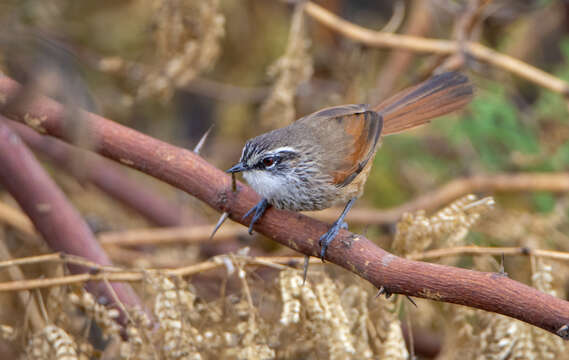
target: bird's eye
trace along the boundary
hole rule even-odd
[[[275,164],[276,160],[275,157],[274,157],[270,156],[272,157],[267,157],[262,160],[262,164],[267,168],[271,167]]]

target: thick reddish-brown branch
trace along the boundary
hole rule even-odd
[[[79,214],[67,200],[65,196],[37,161],[32,153],[25,145],[20,138],[6,123],[3,116],[0,116],[0,182],[16,200],[28,215],[49,246],[55,250],[84,257],[102,265],[111,265],[110,261],[85,222]],[[123,303],[133,306],[141,304],[137,296],[128,284],[112,284],[116,294]],[[104,296],[109,302],[115,297],[105,283],[88,284],[89,289],[99,297]],[[71,271],[75,273],[85,272],[85,268],[70,266]]]
[[[554,297],[498,274],[480,272],[400,258],[383,250],[364,237],[342,230],[328,250],[327,259],[359,275],[378,287],[382,286],[389,292],[465,305],[510,316],[542,328],[569,339],[569,302]],[[195,154],[147,136],[91,113],[83,113],[87,125],[96,142],[95,149],[102,154],[153,176],[184,190],[200,199],[219,211],[227,211],[233,220],[247,225],[241,218],[259,199],[258,195],[250,188],[238,183],[236,192],[231,192],[231,178]],[[10,117],[27,123],[39,130],[58,137],[67,138],[64,125],[64,110],[61,104],[44,97],[36,97],[25,102],[20,101],[23,88],[8,77],[0,77],[0,95],[4,100],[5,105],[0,111]],[[291,248],[308,255],[317,256],[320,249],[318,239],[328,229],[328,225],[303,215],[271,208],[255,226],[256,230]]]
[[[103,158],[99,158],[91,153],[79,150],[59,140],[46,136],[41,135],[22,124],[6,119],[8,125],[23,139],[25,143],[38,153],[46,156],[59,166],[65,169],[82,181],[90,182],[109,195],[140,214],[155,225],[169,227],[182,225],[182,209],[178,206],[168,202],[163,198],[149,191],[128,178],[126,174],[113,163]],[[80,159],[80,169],[78,165],[78,159]]]

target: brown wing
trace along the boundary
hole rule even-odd
[[[342,105],[321,110],[298,121],[308,123],[313,130],[312,135],[318,137],[318,142],[326,151],[321,154],[325,171],[333,176],[333,183],[341,187],[348,185],[362,170],[375,152],[382,131],[383,123],[382,117],[375,111],[369,109],[367,105]]]
[[[384,118],[383,135],[398,133],[427,123],[432,119],[452,112],[461,108],[471,101],[474,92],[473,86],[465,75],[457,72],[448,72],[432,77],[422,83],[402,91],[373,108]]]

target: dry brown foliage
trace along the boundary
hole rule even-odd
[[[119,326],[113,321],[118,315],[117,310],[98,304],[89,293],[76,286],[51,287],[45,295],[44,317],[48,326],[32,333],[27,326],[18,326],[16,321],[26,321],[25,310],[20,320],[13,316],[5,319],[1,329],[2,339],[30,358],[61,359],[113,358],[130,359],[272,359],[319,358],[342,359],[410,359],[410,354],[405,342],[401,324],[409,316],[412,324],[437,332],[443,329],[446,334],[439,359],[567,359],[564,341],[554,335],[515,320],[498,315],[449,304],[439,305],[421,299],[416,309],[403,297],[377,298],[373,287],[353,275],[312,267],[307,283],[303,285],[301,270],[275,265],[275,271],[259,265],[250,267],[252,259],[245,253],[219,257],[216,261],[226,268],[220,274],[226,281],[216,281],[213,290],[200,281],[167,275],[160,271],[146,271],[139,291],[150,314],[137,308],[127,309],[129,317],[125,332],[127,338],[121,337]],[[409,253],[421,252],[430,247],[446,247],[465,244],[465,232],[476,223],[483,228],[495,221],[492,215],[481,216],[489,211],[493,203],[492,198],[479,199],[469,194],[429,217],[422,212],[406,215],[399,225],[393,246]],[[529,269],[533,286],[555,296],[558,285],[552,265],[544,259],[532,256],[527,267],[506,268],[515,279]],[[479,256],[473,267],[483,270],[494,265],[490,256]],[[397,245],[407,238],[423,239],[414,247]],[[499,208],[492,210],[491,214],[506,218],[512,214]],[[556,262],[555,266],[566,273],[569,264]],[[525,213],[526,219],[540,222],[539,217]],[[566,226],[565,222],[556,222],[555,227]],[[426,232],[426,228],[439,229]]]
[[[0,281],[8,284],[35,278],[40,282],[63,277],[64,265],[82,263],[104,279],[104,274],[123,273],[137,278],[136,290],[145,307],[129,308],[113,299],[96,299],[84,289],[85,279],[70,280],[70,284],[0,293],[0,352],[33,359],[411,359],[415,351],[422,352],[421,335],[435,335],[436,359],[478,360],[483,359],[569,359],[569,347],[557,336],[508,317],[455,305],[416,299],[417,308],[403,296],[377,297],[375,289],[363,279],[331,267],[312,264],[306,284],[297,265],[251,257],[238,240],[242,228],[221,239],[240,249],[199,264],[202,247],[213,246],[201,232],[190,239],[169,228],[171,241],[143,229],[139,218],[103,198],[101,193],[55,171],[54,177],[78,208],[109,225],[136,228],[128,239],[123,231],[98,236],[118,267],[96,267],[84,260],[54,256],[29,260],[28,256],[50,254],[27,219],[13,209],[13,200],[2,194],[0,205],[0,241],[3,245]],[[414,211],[401,214],[408,204],[373,224],[397,222],[394,237],[382,236],[375,237],[399,255],[418,258],[428,250],[442,250],[436,262],[484,271],[499,272],[554,296],[567,298],[569,263],[561,258],[548,258],[530,250],[549,249],[559,255],[569,255],[567,200],[561,199],[552,213],[544,215],[525,210],[514,210],[495,204],[494,198],[468,195],[451,202],[447,201],[468,192],[502,191],[509,186],[507,177],[493,185],[464,181],[461,187],[451,184],[451,190],[422,198],[411,206]],[[312,2],[295,4],[290,20],[286,49],[267,71],[272,84],[259,109],[261,126],[268,128],[282,127],[295,119],[299,86],[312,78],[314,68],[306,22],[308,17],[329,27],[336,34],[367,45],[448,56],[442,67],[463,66],[469,56],[561,94],[569,93],[566,82],[468,38],[485,12],[497,11],[489,1],[469,1],[472,12],[458,22],[456,40],[439,40],[374,31],[346,22]],[[150,8],[152,14],[148,32],[150,55],[137,62],[117,56],[96,58],[99,71],[119,73],[135,83],[130,99],[172,99],[173,93],[213,67],[220,56],[226,18],[220,0],[138,0]],[[505,261],[494,253],[456,254],[451,249],[470,244],[478,233],[497,244],[528,250],[528,254],[513,253]],[[64,1],[38,4],[36,24],[51,27],[62,20]],[[375,58],[360,48],[350,48],[346,58],[356,58],[354,68],[361,65],[359,57]],[[180,275],[159,268],[174,265],[196,266]],[[128,315],[124,328],[116,321],[122,309]],[[526,179],[518,189],[534,190],[538,187]],[[564,183],[550,190],[546,185],[539,190],[564,191]],[[441,6],[455,7],[455,2],[435,1]],[[400,11],[390,23],[400,23],[403,16]],[[350,87],[358,88],[349,69]],[[461,21],[469,21],[468,29],[459,29]],[[42,123],[38,119],[28,118],[30,125]],[[430,211],[445,203],[444,207],[431,215]],[[186,240],[181,245],[174,233]],[[252,248],[264,252],[263,245]],[[554,183],[545,179],[540,185]]]

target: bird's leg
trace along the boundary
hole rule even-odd
[[[342,213],[338,219],[334,222],[329,230],[323,235],[321,237],[319,241],[321,248],[320,256],[322,260],[324,260],[326,252],[328,246],[336,236],[340,229],[347,229],[347,223],[343,222],[345,217],[355,202],[357,198],[352,198],[346,205]]]
[[[254,224],[262,217],[266,210],[270,205],[267,200],[268,199],[263,198],[263,199],[247,212],[242,218],[242,220],[246,219],[248,217],[253,213],[253,217],[249,225],[248,231],[251,236],[252,233]]]

